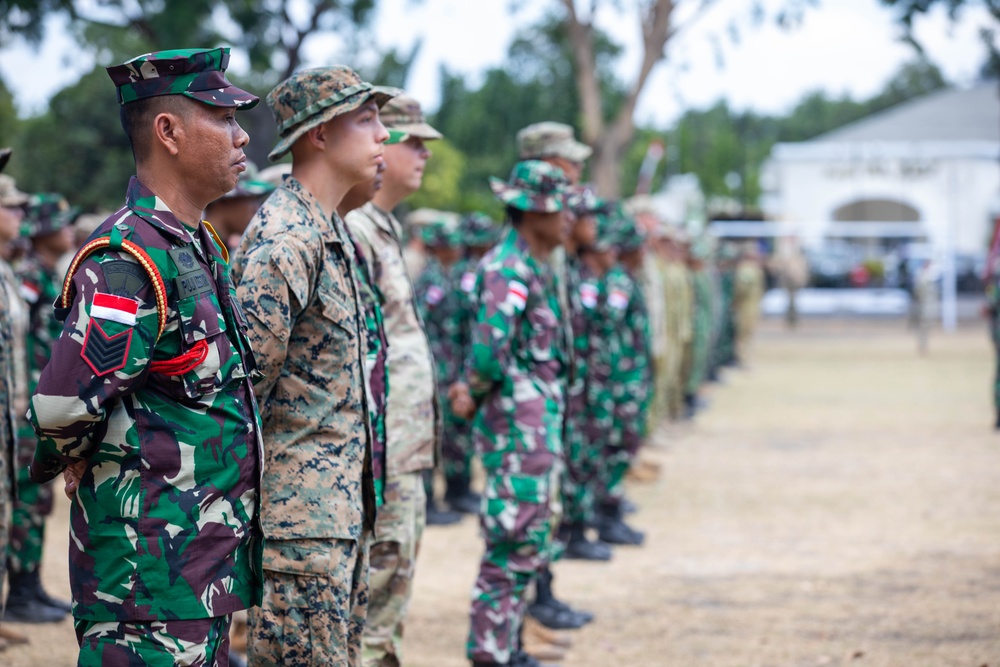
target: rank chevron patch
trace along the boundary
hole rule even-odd
[[[99,378],[124,367],[126,363],[132,335],[134,330],[130,329],[114,336],[109,336],[103,329],[97,319],[91,318],[84,341],[81,356]]]

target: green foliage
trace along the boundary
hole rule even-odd
[[[129,176],[135,171],[129,143],[121,128],[113,89],[103,68],[97,68],[75,84],[61,91],[52,99],[48,113],[24,121],[15,142],[15,158],[9,167],[20,188],[29,192],[53,191],[63,193],[71,203],[92,211],[103,208],[113,210],[121,206]]]
[[[0,78],[0,147],[6,147],[10,146],[17,132],[18,126],[18,120],[12,94]]]

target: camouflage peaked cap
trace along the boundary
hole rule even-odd
[[[312,128],[327,122],[340,115],[357,109],[373,98],[380,108],[398,93],[396,89],[377,87],[361,79],[351,68],[344,65],[301,70],[280,83],[267,94],[266,101],[276,121],[279,141],[267,158],[274,163],[288,152],[297,140]]]
[[[26,212],[22,224],[21,236],[35,237],[54,233],[73,223],[79,214],[79,209],[70,207],[69,203],[63,195],[56,193],[39,193],[31,195],[26,208]]]
[[[562,170],[548,163],[537,160],[524,160],[515,165],[507,182],[495,177],[490,177],[489,184],[495,196],[504,204],[523,211],[550,213],[562,211],[566,205],[566,194],[569,183]]]
[[[12,148],[2,148],[0,151],[0,172],[2,172],[7,164],[11,156],[12,152]]]
[[[392,136],[387,143],[400,143],[412,137],[428,140],[436,140],[441,139],[443,135],[427,123],[419,102],[404,92],[401,93],[388,102],[380,113],[380,119],[385,127],[390,130]]]
[[[117,89],[118,101],[122,105],[141,99],[159,96],[179,94],[212,106],[245,109],[253,108],[259,101],[258,97],[231,84],[224,76],[229,63],[229,49],[220,47],[213,49],[183,49],[153,52],[136,57],[123,64],[106,68]]]
[[[474,212],[463,217],[459,226],[462,236],[462,243],[467,246],[480,247],[491,246],[496,243],[501,228],[488,216],[482,213]]]
[[[592,153],[592,149],[588,146],[575,140],[573,128],[567,124],[552,122],[541,122],[527,126],[519,131],[516,137],[519,159],[539,159],[549,157],[561,157],[575,163],[583,163]]]

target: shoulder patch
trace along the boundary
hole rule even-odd
[[[431,285],[427,290],[425,297],[426,302],[431,305],[436,305],[441,302],[445,295],[443,289],[436,285]]]
[[[599,294],[597,286],[587,281],[580,286],[580,296],[582,305],[590,310],[598,304],[598,294]]]
[[[608,304],[617,309],[622,310],[626,309],[629,302],[629,298],[625,291],[618,289],[614,289],[608,297]]]
[[[475,272],[464,272],[461,278],[460,285],[462,290],[467,293],[471,292],[475,289],[477,276]]]
[[[28,281],[22,281],[18,287],[18,291],[21,297],[29,304],[33,304],[37,303],[41,295],[41,288],[35,283]]]
[[[125,260],[112,260],[104,262],[100,265],[110,294],[128,298],[135,298],[139,291],[148,284],[149,278],[145,271],[136,263]]]
[[[509,284],[505,302],[510,304],[518,311],[524,310],[526,306],[529,292],[527,286],[518,281],[511,281]]]

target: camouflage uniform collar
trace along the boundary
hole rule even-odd
[[[393,235],[398,239],[401,239],[402,229],[399,222],[391,212],[383,210],[374,204],[375,203],[370,201],[362,207],[367,211],[369,216],[375,223],[379,227],[384,231]]]
[[[342,236],[339,229],[339,218],[335,212],[329,215],[324,212],[317,198],[299,181],[294,176],[288,175],[283,180],[279,188],[286,190],[303,204],[308,212],[309,219],[313,220],[325,243],[343,243]]]
[[[137,176],[132,176],[129,183],[126,199],[126,207],[155,227],[184,243],[193,243],[194,239],[191,229],[178,219],[164,202],[138,180]]]
[[[503,242],[505,246],[512,249],[521,256],[529,268],[536,274],[541,275],[545,273],[544,266],[546,263],[540,261],[534,257],[526,240],[512,225],[507,231],[507,236]]]

